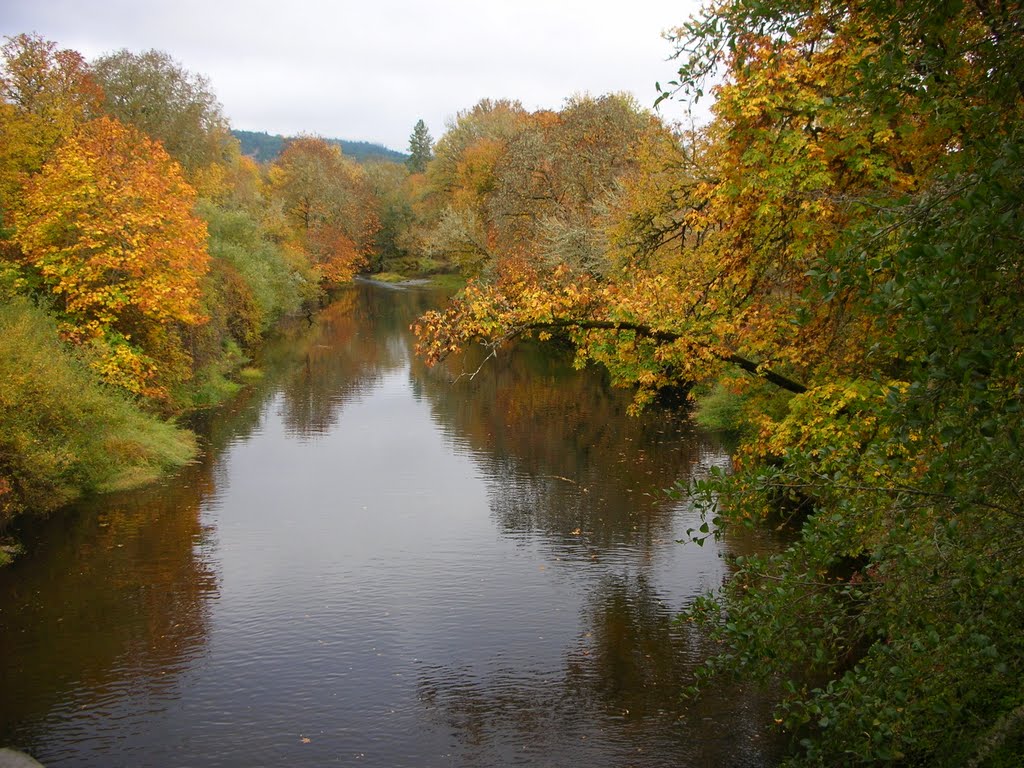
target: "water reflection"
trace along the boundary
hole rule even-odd
[[[330,305],[316,315],[302,339],[300,363],[282,384],[283,398],[282,416],[291,435],[309,438],[326,435],[337,422],[341,408],[347,403],[370,392],[388,372],[406,368],[410,365],[411,341],[408,326],[415,317],[436,305],[440,298],[439,292],[426,290],[406,291],[361,283],[352,288],[339,291]]]
[[[210,463],[191,467],[173,482],[133,494],[118,494],[80,505],[24,532],[32,556],[0,572],[0,730],[0,742],[36,747],[49,729],[72,722],[81,742],[87,741],[93,725],[117,713],[120,717],[143,703],[164,700],[177,675],[202,652],[208,629],[210,600],[216,596],[219,582],[210,555],[210,530],[200,522],[199,501],[211,488]]]
[[[525,342],[481,366],[483,350],[448,360],[440,370],[420,374],[419,381],[435,419],[456,446],[472,455],[485,479],[492,517],[507,537],[529,547],[582,598],[578,635],[555,668],[534,660],[510,666],[485,659],[426,670],[420,677],[421,695],[432,717],[460,735],[457,764],[496,765],[525,762],[549,765],[601,764],[620,765],[770,765],[777,745],[765,735],[766,705],[751,691],[725,688],[691,704],[680,697],[700,659],[706,656],[703,638],[675,622],[684,601],[726,577],[721,551],[759,549],[766,544],[741,537],[704,550],[675,546],[687,527],[699,525],[697,513],[667,496],[664,487],[729,461],[716,439],[696,432],[685,414],[655,405],[636,418],[623,418],[632,393],[611,388],[601,370],[572,371],[570,351]]]
[[[414,359],[408,324],[439,299],[427,290],[396,291],[364,284],[343,293],[311,322],[292,323],[262,353],[264,376],[227,407],[195,419],[209,446],[202,462],[154,489],[96,500],[29,531],[31,555],[0,576],[0,690],[20,693],[0,698],[0,741],[31,748],[52,765],[318,765],[355,762],[380,766],[505,765],[769,765],[774,755],[761,733],[766,711],[748,691],[722,690],[689,707],[678,697],[703,649],[703,637],[672,620],[686,600],[726,577],[722,551],[762,546],[737,539],[699,549],[674,544],[697,519],[693,510],[667,497],[660,489],[728,458],[719,445],[672,411],[653,409],[639,418],[624,417],[630,393],[609,388],[599,371],[572,372],[567,351],[527,343],[490,361],[472,378],[459,375],[480,365],[472,354],[429,371]]]
[[[697,435],[684,414],[654,407],[635,418],[623,418],[631,393],[609,387],[600,370],[572,371],[570,353],[525,344],[488,363],[474,379],[452,377],[452,371],[479,365],[478,359],[452,361],[441,375],[424,376],[423,389],[431,400],[434,417],[452,437],[475,453],[489,482],[492,510],[502,529],[513,535],[541,534],[562,544],[572,535],[583,553],[626,545],[647,551],[670,535],[672,514],[677,506],[662,490],[677,478],[686,478],[694,466],[725,459],[721,448],[711,437]]]
[[[584,610],[583,632],[558,669],[500,665],[480,670],[461,665],[425,670],[420,679],[420,696],[430,717],[460,736],[454,756],[454,764],[489,766],[511,764],[649,766],[761,766],[772,763],[777,748],[763,730],[765,703],[752,691],[726,687],[693,703],[681,700],[680,691],[691,682],[696,652],[645,575],[608,578],[591,594]]]

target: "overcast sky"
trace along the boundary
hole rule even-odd
[[[424,118],[435,140],[443,133],[446,120],[485,97],[519,99],[528,109],[557,108],[572,94],[629,91],[646,107],[656,99],[655,82],[671,80],[676,68],[668,59],[673,49],[661,33],[682,24],[700,5],[700,0],[437,0],[426,2],[387,0],[248,0],[1,0],[0,35],[36,32],[91,59],[123,48],[138,52],[154,48],[166,51],[190,71],[207,76],[233,127],[292,135],[302,132],[343,139],[374,141],[404,151],[415,120]],[[683,119],[686,110],[674,103],[660,110],[668,120]]]

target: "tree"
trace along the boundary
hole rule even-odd
[[[482,101],[471,110],[461,112],[438,143],[437,154],[427,173],[434,201],[433,222],[424,243],[430,255],[455,263],[464,274],[472,275],[495,269],[498,261],[513,257],[555,266],[563,262],[598,275],[608,267],[602,221],[620,182],[637,168],[633,158],[639,142],[665,128],[627,96],[612,94],[597,98],[573,97],[561,111],[527,113],[518,103]]]
[[[558,113],[542,112],[532,114],[530,124],[510,140],[496,167],[493,191],[488,202],[489,218],[494,222],[496,246],[500,252],[511,252],[528,242],[529,258],[554,266],[565,263],[585,272],[600,274],[607,268],[605,238],[601,221],[615,189],[635,168],[636,145],[647,135],[665,130],[629,96],[610,94],[595,98],[584,96],[570,98]]]
[[[168,385],[188,376],[188,354],[176,340],[175,324],[192,325],[203,323],[199,302],[201,280],[208,267],[205,224],[192,213],[196,196],[161,145],[113,119],[103,117],[90,122],[60,146],[41,172],[26,184],[24,201],[15,215],[15,239],[42,287],[54,294],[66,337],[80,343],[99,343],[103,352],[95,365],[109,381],[138,394],[165,399]]]
[[[138,53],[122,50],[99,58],[92,64],[95,75],[104,92],[104,111],[124,123],[132,125],[153,139],[161,141],[168,153],[178,161],[190,175],[203,167],[223,160],[228,146],[235,141],[230,134],[226,120],[206,78],[189,72],[168,54],[155,50]]]
[[[337,147],[315,137],[301,137],[290,141],[270,170],[272,185],[290,225],[291,235],[298,247],[305,252],[324,281],[333,284],[347,282],[368,263],[379,226],[376,197],[363,169],[345,158]]]
[[[30,137],[36,149],[26,166],[26,170],[38,170],[46,153],[63,137],[68,135],[80,124],[96,114],[103,94],[82,56],[75,51],[57,48],[57,44],[36,35],[19,34],[8,38],[0,50],[3,65],[0,69],[0,100],[11,106],[20,118],[30,120],[34,135]]]
[[[411,173],[424,173],[428,164],[433,156],[433,140],[423,120],[419,119],[415,125],[409,140],[409,148],[410,156],[406,162]]]
[[[102,94],[92,78],[84,60],[77,52],[58,48],[56,44],[37,35],[20,35],[9,37],[0,49],[0,257],[10,248],[5,230],[11,223],[11,210],[20,194],[20,186],[25,175],[38,172],[61,140],[72,134],[79,125],[96,114]]]

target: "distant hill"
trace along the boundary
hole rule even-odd
[[[232,134],[240,141],[242,154],[249,156],[260,162],[269,162],[277,157],[289,137],[278,135],[271,135],[265,132],[258,132],[239,130],[231,130]],[[377,144],[361,141],[350,141],[338,139],[324,139],[329,143],[337,145],[341,148],[343,154],[359,162],[381,160],[404,163],[408,155]]]

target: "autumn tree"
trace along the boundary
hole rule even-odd
[[[68,338],[97,345],[100,355],[95,365],[109,381],[141,395],[166,398],[168,385],[189,376],[188,352],[178,342],[177,327],[203,323],[199,304],[200,282],[208,267],[205,224],[193,214],[194,193],[184,180],[179,165],[169,157],[160,144],[111,118],[100,118],[90,122],[60,146],[38,176],[27,182],[24,200],[15,217],[16,240],[42,288],[53,294]]]
[[[421,118],[415,125],[409,140],[409,148],[410,156],[406,162],[407,167],[411,173],[424,173],[427,166],[433,155],[433,140],[427,127]]]
[[[58,48],[57,44],[36,35],[21,34],[7,38],[0,50],[0,288],[14,279],[14,268],[17,256],[9,239],[13,208],[21,194],[20,189],[25,175],[38,172],[61,140],[74,132],[80,124],[96,114],[101,94],[94,82],[84,60],[77,52]]]
[[[465,175],[474,171],[473,164],[466,164],[466,153],[471,147],[484,143],[502,146],[523,128],[529,114],[519,101],[483,99],[471,108],[460,112],[447,122],[445,132],[434,147],[435,158],[428,168],[428,179],[432,189],[441,194],[452,194],[464,186]]]
[[[36,35],[19,34],[8,38],[0,50],[0,99],[6,105],[4,125],[5,135],[4,150],[7,157],[17,153],[24,171],[38,171],[49,152],[61,138],[68,136],[84,121],[96,115],[102,93],[83,57],[75,51],[58,48],[57,44]]]
[[[324,280],[329,283],[347,282],[369,262],[379,224],[376,200],[365,173],[357,164],[345,158],[337,147],[315,137],[301,137],[290,141],[271,169],[272,186],[288,222],[293,240],[307,255]]]
[[[665,130],[653,116],[638,106],[632,98],[616,93],[599,97],[579,96],[570,98],[559,112],[535,112],[528,127],[512,139],[497,166],[494,192],[488,206],[500,252],[510,252],[520,243],[530,243],[530,258],[552,265],[565,264],[596,274],[605,272],[607,247],[604,241],[604,225],[600,222],[615,190],[627,175],[636,170],[636,147],[645,135]]]
[[[634,153],[643,136],[666,129],[628,97],[613,94],[595,98],[582,96],[569,99],[562,110],[528,113],[515,103],[485,101],[458,116],[438,143],[437,157],[428,170],[428,178],[437,199],[436,223],[425,244],[431,252],[445,256],[468,275],[495,268],[499,260],[515,257],[552,266],[570,262],[578,268],[598,272],[605,269],[603,227],[596,222],[603,217],[614,191],[628,172],[635,170]]]

